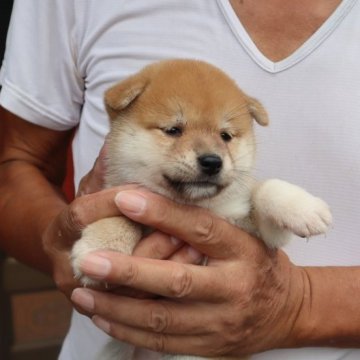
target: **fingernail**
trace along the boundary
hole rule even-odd
[[[111,269],[111,262],[107,259],[103,257],[93,254],[88,254],[81,262],[80,267],[81,271],[93,278],[102,279],[108,275],[110,273]]]
[[[195,263],[199,263],[201,262],[203,258],[203,254],[197,250],[190,246],[189,246],[187,250],[188,252],[189,257],[190,255],[191,260],[195,262]]]
[[[146,206],[146,200],[143,196],[136,192],[132,191],[122,191],[117,194],[115,198],[115,202],[119,209],[126,212],[130,212],[136,214],[142,214]]]
[[[110,331],[110,323],[104,319],[97,315],[94,315],[92,318],[92,320],[95,325],[106,333],[109,333]]]
[[[89,311],[93,311],[94,307],[94,299],[93,295],[89,292],[89,290],[77,288],[78,289],[73,290],[71,297],[71,300],[85,310]]]
[[[175,237],[171,236],[170,239],[171,243],[175,246],[179,246],[182,242],[183,244],[183,241]]]

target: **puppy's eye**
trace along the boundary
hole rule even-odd
[[[226,142],[230,142],[232,140],[232,136],[229,133],[225,132],[221,132],[220,136],[221,136],[222,139]]]
[[[168,128],[162,129],[164,133],[170,136],[177,137],[181,136],[183,132],[182,128],[178,127],[170,127],[172,128]]]

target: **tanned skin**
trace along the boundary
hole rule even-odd
[[[360,267],[296,267],[283,252],[269,253],[260,242],[203,209],[187,208],[140,189],[116,188],[81,196],[69,205],[59,189],[65,174],[65,154],[72,132],[58,132],[33,125],[2,109],[0,121],[1,146],[0,153],[0,247],[10,255],[27,264],[52,275],[60,290],[69,296],[76,285],[73,279],[68,257],[70,247],[86,224],[107,216],[115,216],[119,211],[133,219],[189,242],[197,252],[191,252],[189,247],[182,247],[182,259],[179,263],[111,253],[97,254],[110,265],[107,272],[90,258],[84,265],[84,272],[103,280],[170,297],[162,300],[141,300],[88,289],[75,289],[72,297],[73,303],[93,318],[95,324],[117,338],[141,346],[170,353],[180,351],[205,355],[233,354],[238,355],[282,347],[321,346],[360,347]],[[341,1],[309,0],[299,2],[280,0],[232,1],[233,7],[258,46],[270,59],[280,60],[293,52],[317,29]],[[179,247],[179,243],[171,246],[167,235],[157,233],[150,246],[151,250],[140,253],[158,259],[169,258]],[[305,16],[307,20],[302,33],[294,35],[294,41],[277,38],[278,26],[282,25],[285,33],[289,26]],[[213,258],[213,266],[195,268],[185,262],[199,262],[199,257],[188,258],[185,254],[201,252]],[[283,11],[271,12],[257,11],[265,6],[271,9],[288,9],[297,19],[286,17]],[[210,329],[206,336],[198,336],[199,329]],[[140,199],[143,206],[137,209],[134,199]],[[274,38],[279,39],[276,49],[270,40]],[[258,327],[254,320],[262,318],[262,326]],[[218,298],[220,293],[229,294],[226,298]],[[235,274],[243,274],[241,283]],[[113,201],[119,190],[123,194]],[[209,225],[202,228],[197,227],[199,223]],[[239,238],[243,245],[238,252]],[[92,172],[87,179],[98,174]],[[260,299],[272,299],[267,302]]]

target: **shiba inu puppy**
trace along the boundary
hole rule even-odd
[[[263,127],[269,124],[268,116],[262,105],[255,99],[247,95],[222,71],[205,62],[188,60],[170,60],[149,65],[141,71],[110,88],[105,94],[105,105],[111,121],[111,130],[109,135],[106,186],[110,187],[127,183],[138,183],[153,191],[166,196],[178,202],[205,207],[234,224],[259,237],[271,248],[277,248],[286,243],[292,233],[302,237],[325,233],[331,222],[331,214],[325,202],[296,186],[277,179],[256,182],[252,176],[255,154],[255,144],[253,128],[254,120]],[[94,281],[81,273],[80,262],[90,252],[101,249],[109,249],[131,254],[134,247],[143,235],[141,226],[121,216],[98,220],[83,230],[82,236],[75,244],[72,251],[72,262],[75,274],[83,284],[94,285]],[[102,354],[101,359],[132,359],[132,348],[116,341],[114,355]],[[176,359],[195,359],[196,357],[176,356]]]

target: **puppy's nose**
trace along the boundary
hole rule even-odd
[[[204,174],[209,175],[215,175],[219,173],[221,169],[223,164],[222,160],[218,155],[212,154],[206,154],[208,155],[203,155],[199,157],[198,158],[198,162],[201,168],[201,170]]]

